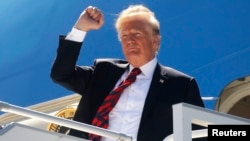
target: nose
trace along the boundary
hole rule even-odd
[[[133,34],[128,34],[130,35],[127,35],[126,41],[129,42],[134,42],[135,41],[134,38]]]
[[[130,35],[128,35],[127,40],[127,42],[129,42],[133,41],[133,37]]]

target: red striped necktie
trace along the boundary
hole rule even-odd
[[[141,70],[138,68],[134,68],[128,76],[117,88],[110,92],[110,94],[105,98],[103,103],[99,108],[92,122],[92,125],[100,127],[107,129],[108,127],[108,118],[109,113],[113,108],[116,104],[119,99],[120,96],[124,89],[134,82],[136,80],[136,76],[141,73]],[[94,134],[89,134],[89,136],[90,140],[95,141],[100,141],[101,138],[102,137]]]

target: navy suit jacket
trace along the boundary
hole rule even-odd
[[[85,123],[90,124],[95,115],[98,108],[102,103],[104,99],[113,88],[118,80],[128,67],[129,65],[127,61],[116,59],[95,59],[93,66],[75,66],[81,49],[82,43],[79,43],[65,40],[62,36],[59,42],[59,46],[57,51],[57,55],[51,70],[51,77],[54,82],[59,84],[66,88],[82,95],[82,99],[80,101],[75,115],[74,120]],[[201,99],[198,86],[194,78],[169,67],[163,66],[158,63],[155,69],[150,87],[148,92],[143,110],[138,132],[137,141],[162,141],[167,136],[173,133],[173,128],[172,105],[182,102],[204,107],[203,101]],[[71,130],[70,135],[84,138],[88,138],[86,133],[74,130]]]

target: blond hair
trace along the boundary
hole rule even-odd
[[[126,9],[125,9],[120,13],[119,14],[117,19],[115,23],[116,31],[117,29],[118,33],[121,26],[121,23],[122,19],[130,16],[139,15],[143,15],[147,16],[150,24],[151,24],[152,28],[152,29],[154,33],[159,35],[161,33],[159,32],[160,26],[159,22],[156,18],[155,15],[151,10],[146,7],[142,5],[131,5]]]

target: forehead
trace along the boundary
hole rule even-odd
[[[133,29],[136,30],[141,30],[147,28],[149,29],[150,28],[150,24],[148,18],[144,16],[140,15],[135,15],[137,16],[131,16],[123,17],[125,18],[121,19],[120,28],[119,30],[121,31]]]

